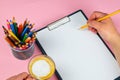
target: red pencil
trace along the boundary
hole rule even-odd
[[[10,24],[8,20],[6,20],[7,22],[7,26],[9,30],[11,29]]]
[[[23,25],[21,23],[18,28],[18,33],[20,36],[23,30]]]

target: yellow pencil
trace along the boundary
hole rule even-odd
[[[13,37],[19,42],[21,42],[12,31],[8,30],[8,33]]]
[[[113,12],[101,18],[97,19],[98,22],[106,19],[119,13],[120,13],[120,9],[118,10]],[[80,29],[83,29],[88,28],[88,24],[83,25],[85,26],[80,27]]]

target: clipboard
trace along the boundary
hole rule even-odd
[[[95,34],[88,30],[82,30],[84,31],[79,30],[79,27],[87,23],[87,18],[83,12],[82,10],[79,10],[75,12],[56,21],[37,31],[37,36],[36,34],[37,39],[36,42],[38,46],[42,53],[51,57],[54,61],[56,65],[56,69],[55,73],[57,76],[59,80],[113,80],[119,77],[120,73],[120,69],[118,64],[113,53],[112,52],[101,37],[100,36],[99,34]]]

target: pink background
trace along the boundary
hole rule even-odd
[[[27,18],[32,22],[35,23],[35,28],[38,29],[39,29],[54,21],[67,15],[79,9],[82,9],[88,17],[90,16],[93,11],[100,11],[104,12],[109,13],[116,10],[120,8],[120,0],[0,0],[0,26],[5,25],[6,27],[6,19],[12,19],[13,16],[15,16],[17,20],[17,22],[21,23],[22,22]],[[3,80],[4,80],[9,77],[16,74],[23,72],[28,71],[27,69],[28,63],[30,60],[30,59],[22,61],[15,58],[14,57],[11,52],[10,48],[4,39],[4,33],[1,27],[0,30],[0,79]],[[113,20],[118,30],[120,31],[120,14],[113,17]],[[33,56],[41,53],[37,47],[36,45],[35,47],[35,51]],[[58,79],[54,76],[49,80],[56,80]]]

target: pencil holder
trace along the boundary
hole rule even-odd
[[[14,56],[18,59],[23,60],[25,60],[29,58],[33,55],[34,51],[34,41],[30,46],[29,48],[25,49],[24,50],[11,47],[12,52]]]

